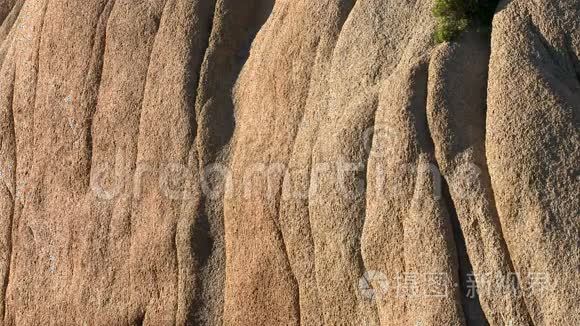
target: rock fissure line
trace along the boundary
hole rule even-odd
[[[13,153],[14,157],[14,163],[12,167],[12,174],[13,172],[12,180],[13,184],[12,187],[8,187],[4,181],[3,186],[7,189],[7,193],[11,195],[10,199],[12,203],[11,211],[9,217],[9,228],[6,239],[8,245],[7,252],[8,250],[7,256],[8,260],[6,263],[7,268],[4,277],[4,281],[2,289],[3,303],[2,316],[2,320],[6,323],[7,305],[7,292],[10,279],[13,250],[13,240],[14,232],[13,228],[14,224],[14,216],[16,207],[17,195],[17,185],[16,181],[17,169],[16,141],[15,124],[13,110],[14,97],[16,74],[15,66],[11,83],[11,88],[8,99],[9,106],[8,111],[8,119],[11,123],[11,136],[13,137],[14,147]],[[4,137],[2,137],[2,142],[4,141]]]
[[[14,252],[13,248],[16,238],[14,235],[14,228],[19,229],[20,217],[16,221],[16,205],[18,201],[19,182],[18,181],[18,159],[17,146],[18,140],[16,137],[16,123],[14,113],[14,94],[16,86],[16,80],[17,66],[15,62],[13,85],[10,96],[12,104],[10,110],[12,114],[12,123],[14,138],[14,160],[15,164],[14,169],[14,194],[12,200],[13,204],[10,223],[10,233],[11,235],[9,239],[10,245],[10,249],[8,274],[5,276],[5,280],[3,298],[3,320],[5,323],[13,321],[9,316],[7,299],[8,297],[8,290],[10,286],[10,281],[11,277]],[[48,0],[45,0],[40,16],[40,25],[38,33],[38,46],[36,49],[36,54],[34,67],[39,67],[39,55],[45,16],[47,10]],[[34,109],[36,105],[37,88],[38,82],[39,71],[36,71],[34,85],[35,83],[32,105],[32,126],[33,130],[32,135],[34,145]],[[34,153],[32,153],[32,159],[34,159]],[[5,62],[1,61],[2,67]]]
[[[99,16],[96,25],[91,48],[93,54],[89,63],[88,62],[87,76],[84,80],[84,84],[83,91],[87,93],[90,98],[85,98],[85,94],[81,94],[82,105],[87,101],[89,102],[87,106],[88,110],[88,114],[87,118],[88,124],[88,129],[86,132],[86,140],[88,154],[87,161],[88,168],[86,185],[86,189],[90,189],[90,180],[92,172],[93,150],[93,118],[98,105],[99,93],[103,72],[106,43],[107,31],[110,19],[111,12],[115,4],[116,0],[108,0]],[[96,65],[95,70],[94,81],[91,77],[91,68]],[[98,62],[94,65],[93,60]],[[99,30],[103,28],[102,34]],[[95,52],[98,55],[94,56]]]
[[[135,138],[137,144],[136,147],[135,159],[132,165],[133,171],[137,171],[139,160],[139,148],[141,136],[141,131],[143,115],[143,106],[146,96],[147,87],[150,80],[150,71],[152,59],[151,57],[155,50],[159,40],[157,40],[165,12],[167,4],[170,0],[164,0],[159,19],[156,25],[156,32],[148,54],[147,67],[143,84],[141,91],[137,131]],[[136,208],[134,202],[133,193],[130,200],[130,205],[131,209],[129,217],[129,259],[133,261],[133,228],[136,223],[133,222],[133,219],[136,214]],[[152,299],[151,297],[145,307],[138,307],[138,308],[133,317],[135,323],[142,326],[147,316],[147,309]],[[128,270],[129,276],[129,284],[132,289],[134,286],[132,266],[130,266]],[[134,180],[135,175],[133,174],[132,180]],[[135,299],[131,297],[132,303]],[[157,284],[154,285],[157,289]]]

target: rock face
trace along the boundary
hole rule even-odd
[[[576,0],[501,0],[494,19],[491,36],[475,28],[464,33],[455,43],[434,44],[432,1],[385,0],[0,0],[0,305],[4,325],[579,325],[580,163],[580,3]]]

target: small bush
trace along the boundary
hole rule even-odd
[[[470,25],[490,26],[498,0],[435,0],[435,5],[433,9],[433,13],[437,20],[437,24],[434,37],[436,42],[440,43],[450,41],[454,39]]]

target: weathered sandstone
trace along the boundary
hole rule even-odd
[[[580,3],[576,0],[504,0],[499,3],[490,33],[473,26],[452,43],[434,43],[433,1],[389,0],[0,0],[0,319],[3,325],[570,325],[579,325],[580,163]]]

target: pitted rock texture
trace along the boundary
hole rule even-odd
[[[498,5],[490,34],[473,26],[452,43],[434,44],[433,1],[386,0],[0,0],[0,295],[0,316],[3,325],[576,325],[580,324],[579,262],[580,62],[580,3],[576,0],[503,0]]]

